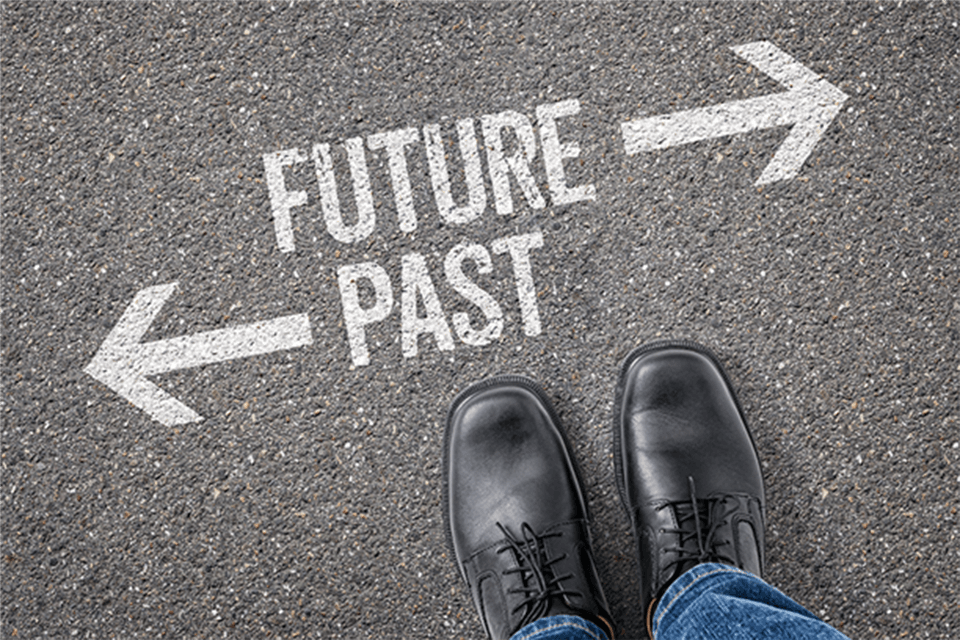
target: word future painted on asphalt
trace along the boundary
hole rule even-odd
[[[349,189],[338,183],[333,164],[333,147],[328,143],[315,143],[309,153],[297,148],[268,153],[263,157],[278,248],[286,253],[296,250],[293,215],[312,215],[322,220],[328,234],[338,242],[350,244],[362,241],[375,231],[377,220],[367,161],[367,151],[385,153],[400,231],[408,233],[417,229],[420,220],[414,206],[407,152],[422,145],[439,217],[449,225],[468,225],[487,210],[488,201],[477,137],[477,120],[466,118],[456,124],[465,188],[463,201],[455,204],[440,126],[436,124],[394,130],[343,140],[338,151],[347,157],[356,221],[345,222],[339,195]],[[734,52],[786,87],[788,92],[623,123],[621,129],[628,156],[779,125],[793,127],[758,180],[758,185],[795,177],[847,96],[767,41],[732,48]],[[568,186],[562,162],[580,156],[578,145],[560,140],[556,120],[578,114],[581,106],[577,99],[537,106],[536,123],[514,110],[479,117],[496,214],[509,216],[515,209],[510,187],[513,179],[531,208],[542,209],[547,203],[532,173],[539,145],[554,205],[596,199],[594,185]],[[370,362],[364,327],[387,319],[393,305],[393,287],[384,269],[375,263],[341,266],[337,274],[353,364],[365,365]],[[404,357],[416,356],[418,335],[429,332],[440,350],[453,349],[452,337],[422,255],[413,253],[403,256],[401,332]],[[501,309],[488,293],[466,278],[458,264],[469,258],[485,273],[490,269],[489,253],[480,245],[460,245],[448,255],[447,280],[456,291],[483,311],[489,323],[481,330],[463,325],[464,316],[452,318],[459,337],[465,344],[484,345],[499,337],[503,325]],[[542,234],[534,241],[516,239],[511,243],[494,242],[494,252],[503,253],[510,246],[526,335],[541,333],[536,299],[526,292],[533,289],[528,251],[542,246]],[[318,191],[288,190],[283,169],[306,163],[313,164]],[[365,280],[376,289],[376,302],[370,309],[359,306],[357,280]],[[504,141],[507,130],[518,143],[508,153]],[[427,317],[417,316],[417,296],[422,297]]]
[[[474,119],[463,119],[456,123],[469,201],[460,205],[455,204],[451,192],[449,172],[439,124],[427,124],[422,130],[412,127],[368,135],[366,146],[362,137],[349,138],[342,144],[349,163],[357,220],[354,224],[345,223],[341,209],[337,181],[334,173],[330,143],[314,144],[310,154],[319,187],[319,205],[327,232],[337,241],[348,244],[361,241],[373,233],[377,220],[369,177],[365,147],[385,151],[401,231],[409,233],[418,227],[418,217],[414,207],[406,153],[408,147],[422,144],[425,148],[431,182],[440,218],[449,224],[462,225],[476,220],[486,209],[488,200],[483,178]],[[530,118],[514,110],[480,117],[496,212],[503,216],[514,212],[510,181],[512,175],[532,209],[543,209],[547,204],[533,175],[531,164],[537,152],[537,136]],[[566,183],[562,160],[579,156],[579,147],[573,143],[561,143],[556,125],[558,119],[578,114],[581,106],[576,99],[538,106],[536,111],[545,168],[554,205],[595,199],[594,185],[570,187]],[[289,149],[263,155],[278,247],[284,252],[295,251],[292,210],[309,202],[307,191],[287,191],[283,168],[307,162],[309,158],[299,149]],[[506,130],[511,130],[520,144],[508,154],[503,136]]]
[[[597,199],[593,184],[568,185],[563,162],[580,156],[578,145],[560,140],[556,121],[578,115],[581,104],[575,99],[537,106],[534,119],[512,110],[457,121],[456,132],[462,161],[465,199],[455,202],[440,125],[429,124],[350,138],[337,145],[317,142],[309,150],[296,148],[267,153],[263,157],[276,239],[281,252],[296,251],[294,216],[311,215],[322,221],[327,233],[341,244],[355,244],[372,235],[378,223],[367,163],[367,151],[385,154],[400,231],[410,233],[419,225],[406,153],[413,147],[422,145],[439,218],[451,225],[467,226],[487,212],[490,202],[483,173],[477,124],[482,135],[494,209],[499,216],[514,213],[512,187],[514,183],[530,208],[544,209],[549,196],[553,206]],[[786,92],[621,123],[625,154],[653,153],[674,146],[780,126],[792,128],[759,178],[758,185],[795,177],[848,96],[772,44],[764,41],[733,47],[733,51],[784,86]],[[166,426],[203,419],[198,414],[151,383],[146,376],[313,344],[308,316],[300,314],[183,337],[144,343],[139,341],[178,284],[173,283],[141,289],[84,370]],[[447,251],[442,274],[450,288],[482,312],[484,324],[475,327],[464,312],[445,315],[424,256],[413,252],[401,256],[400,293],[400,341],[404,358],[417,356],[419,338],[427,333],[441,351],[454,349],[454,336],[466,345],[483,346],[497,339],[505,327],[501,304],[464,273],[465,262],[471,261],[480,275],[492,272],[491,252],[481,244],[463,242]],[[395,289],[388,273],[376,261],[338,266],[337,279],[352,364],[359,366],[371,363],[365,330],[372,324],[386,322],[395,305]],[[499,238],[491,243],[492,253],[509,255],[525,335],[537,336],[542,330],[534,284],[533,252],[545,248],[542,232]],[[340,195],[348,190],[334,175],[333,152],[346,154],[356,221],[348,222],[341,211]],[[288,189],[283,171],[299,164],[311,165],[317,178],[316,193]],[[550,191],[545,194],[532,176],[539,149]],[[374,289],[373,305],[363,306],[360,291],[364,282]],[[508,149],[505,138],[510,137],[517,143]]]
[[[356,220],[346,222],[339,195],[347,190],[334,173],[333,148],[329,143],[315,143],[309,153],[295,148],[263,155],[278,247],[285,252],[295,251],[293,215],[313,215],[322,219],[328,234],[339,243],[350,244],[366,240],[378,224],[368,167],[367,151],[385,153],[400,231],[415,232],[420,221],[414,206],[407,153],[413,146],[422,146],[439,217],[447,224],[463,227],[480,218],[489,207],[477,135],[478,122],[482,132],[494,208],[498,216],[513,214],[515,207],[510,181],[514,182],[531,209],[544,209],[548,198],[556,205],[596,199],[593,184],[568,185],[563,162],[579,156],[580,149],[574,142],[561,142],[556,121],[579,114],[581,104],[575,99],[537,106],[535,121],[513,110],[458,120],[456,127],[465,184],[463,202],[455,203],[440,125],[436,124],[392,130],[348,139],[339,144],[348,161]],[[403,357],[417,356],[420,335],[429,334],[440,351],[454,349],[454,334],[464,345],[485,346],[500,337],[505,320],[500,303],[464,273],[463,263],[471,260],[481,275],[493,270],[489,251],[480,244],[462,243],[450,250],[443,264],[448,286],[482,312],[486,322],[481,328],[472,326],[465,312],[452,315],[453,332],[443,310],[424,256],[416,252],[402,255],[400,332]],[[385,269],[374,261],[338,267],[338,283],[352,362],[358,367],[371,362],[364,331],[368,325],[385,321],[394,307],[394,287]],[[525,335],[536,336],[542,331],[531,266],[531,251],[543,247],[543,233],[538,232],[502,238],[492,242],[493,253],[510,255]],[[283,169],[305,163],[311,164],[316,176],[317,193],[288,189]],[[549,193],[544,195],[534,175],[538,151],[548,180]],[[369,307],[361,306],[359,292],[362,280],[373,287],[376,301]],[[510,149],[505,141],[509,137],[517,143]],[[420,316],[421,302],[426,314]]]

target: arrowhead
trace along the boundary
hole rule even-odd
[[[819,140],[847,98],[845,94],[769,42],[761,41],[736,47],[732,50],[789,89],[780,93],[624,122],[621,126],[625,151],[629,155],[767,128],[790,126],[790,131],[757,181],[758,185],[795,177]]]
[[[149,363],[145,361],[140,346],[140,340],[177,286],[175,282],[143,289],[135,297],[84,371],[166,426],[170,426],[202,420],[200,415],[162,390],[145,377],[145,370]]]
[[[847,95],[768,41],[761,41],[731,48],[734,52],[789,89],[790,96],[789,111],[781,116],[782,120],[796,123],[756,182],[757,186],[795,177],[814,148],[847,99]]]

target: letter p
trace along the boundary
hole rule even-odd
[[[338,284],[341,296],[344,319],[349,341],[352,361],[355,366],[364,366],[369,364],[369,355],[365,335],[365,326],[385,319],[392,309],[394,301],[392,287],[389,277],[385,270],[373,261],[359,264],[341,266],[338,270]],[[361,307],[358,283],[362,279],[366,279],[374,286],[375,302],[372,307],[366,308]]]

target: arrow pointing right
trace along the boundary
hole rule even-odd
[[[734,52],[788,88],[787,92],[621,123],[625,150],[629,155],[762,129],[789,125],[793,127],[755,184],[760,185],[795,177],[826,129],[838,112],[848,96],[768,41],[760,41],[732,48]]]

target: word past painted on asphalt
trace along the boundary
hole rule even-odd
[[[445,147],[454,145],[437,123],[397,129],[265,153],[262,157],[276,242],[282,254],[297,251],[296,220],[314,219],[336,243],[353,246],[371,237],[379,223],[370,176],[369,153],[385,158],[399,231],[407,235],[417,230],[423,214],[415,208],[408,151],[424,158],[432,192],[439,220],[457,229],[479,220],[491,207],[498,217],[511,215],[520,204],[514,201],[515,193],[533,210],[580,202],[597,200],[594,184],[569,184],[563,164],[580,157],[580,146],[559,136],[558,120],[575,123],[582,105],[575,99],[537,105],[533,118],[512,109],[456,121],[455,128],[462,171],[451,172]],[[630,156],[771,127],[790,126],[790,131],[757,181],[758,185],[795,177],[848,96],[768,41],[760,41],[733,47],[734,52],[787,89],[770,95],[624,122],[620,126],[624,153]],[[500,237],[487,246],[473,242],[460,242],[446,252],[442,274],[430,272],[424,255],[410,251],[401,256],[399,338],[404,359],[418,356],[420,338],[426,334],[440,351],[454,350],[455,338],[465,345],[486,346],[501,337],[505,323],[502,303],[466,275],[470,270],[485,276],[493,271],[492,255],[509,255],[524,335],[537,337],[542,331],[534,280],[534,252],[544,248],[544,235],[537,229],[531,233]],[[84,371],[166,425],[202,420],[200,416],[149,381],[146,376],[313,344],[309,317],[299,314],[175,339],[141,343],[141,338],[178,284],[172,283],[141,289]],[[396,282],[377,261],[337,265],[337,284],[352,365],[365,367],[372,360],[366,332],[373,325],[387,322],[396,302]],[[479,326],[463,310],[447,315],[437,293],[436,282],[442,278],[457,295],[479,310]],[[315,185],[310,191],[289,186],[288,172],[299,166],[315,176]],[[546,190],[534,177],[540,161],[547,180]],[[463,182],[459,189],[452,188],[452,174]],[[351,207],[341,207],[342,198],[350,193]],[[334,159],[346,159],[342,169]]]

